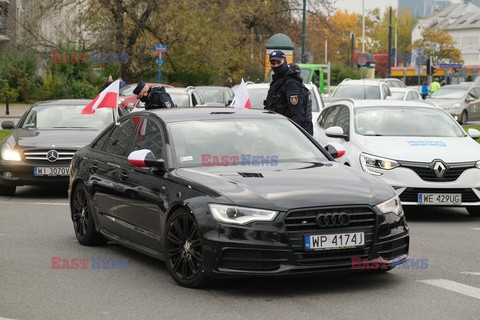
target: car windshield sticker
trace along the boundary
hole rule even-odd
[[[183,156],[185,157],[181,157],[180,160],[180,161],[184,162],[187,161],[191,161],[193,160],[193,156]]]
[[[408,144],[412,146],[434,146],[443,147],[447,147],[447,146],[444,142],[440,141],[407,141]]]

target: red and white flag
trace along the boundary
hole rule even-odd
[[[243,79],[243,77],[241,83],[235,93],[235,100],[233,104],[234,109],[235,108],[246,108],[250,109],[251,107],[251,103],[246,85]]]
[[[116,80],[106,88],[94,99],[82,110],[82,114],[91,114],[95,113],[95,110],[99,108],[114,108],[114,109],[118,108],[119,84],[119,80]]]

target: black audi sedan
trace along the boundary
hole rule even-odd
[[[386,271],[408,258],[409,234],[402,207],[392,188],[379,179],[335,162],[330,153],[341,155],[342,150],[331,145],[328,152],[314,141],[311,136],[285,117],[268,111],[225,108],[177,108],[131,113],[121,118],[118,124],[109,126],[92,143],[76,152],[72,159],[70,173],[69,199],[74,230],[79,243],[87,246],[104,244],[109,240],[165,261],[168,271],[178,284],[188,287],[199,287],[212,278],[243,276],[292,276],[359,271],[358,262],[383,261],[378,271]]]
[[[91,142],[102,130],[114,121],[114,110],[110,108],[100,108],[93,114],[81,114],[82,109],[92,100],[78,99],[56,100],[41,102],[33,105],[21,118],[16,126],[12,121],[2,121],[2,129],[14,129],[5,139],[0,142],[0,195],[9,196],[14,195],[17,186],[30,185],[62,185],[67,186],[69,179],[69,167],[71,159],[75,151]]]

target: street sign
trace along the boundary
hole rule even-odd
[[[442,68],[462,68],[462,64],[458,63],[449,64],[443,63],[442,62],[439,66]]]
[[[163,64],[164,62],[164,60],[162,59],[156,59],[156,63],[159,64]]]
[[[158,44],[160,45],[154,45],[154,52],[161,52],[159,53],[165,52],[167,51],[167,47],[168,46],[164,45]]]

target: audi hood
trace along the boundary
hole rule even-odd
[[[245,167],[241,166],[182,168],[176,170],[176,175],[185,180],[188,184],[216,197],[224,196],[236,205],[286,211],[293,208],[301,208],[340,205],[368,205],[375,206],[395,196],[393,189],[380,179],[335,162],[328,162],[324,163],[280,163],[276,166],[268,167]]]

